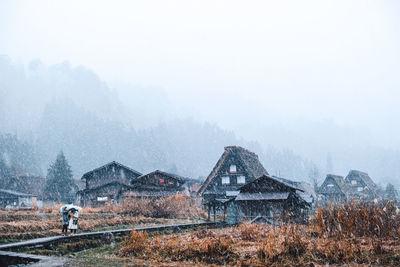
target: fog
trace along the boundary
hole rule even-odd
[[[399,20],[400,4],[395,1],[206,1],[71,1],[64,2],[44,1],[1,1],[0,6],[0,76],[0,134],[12,134],[33,146],[38,164],[43,173],[59,151],[64,150],[76,177],[110,160],[120,160],[141,171],[160,168],[195,177],[208,175],[226,145],[243,145],[259,154],[267,170],[273,174],[285,175],[293,179],[307,179],[310,169],[318,167],[321,180],[328,171],[344,176],[351,168],[367,172],[379,183],[391,182],[397,184],[400,177],[400,90],[400,43]],[[327,158],[331,158],[332,167],[327,168]]]

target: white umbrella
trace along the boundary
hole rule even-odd
[[[60,212],[62,213],[66,211],[70,210],[73,205],[69,204],[65,205],[64,205],[60,208]]]
[[[72,205],[70,205],[67,209],[69,210],[74,209],[78,211],[79,212],[82,208],[78,206]]]
[[[78,212],[82,209],[81,207],[70,204],[66,204],[68,205],[64,205],[60,208],[60,212],[62,213],[66,211],[68,211],[72,209],[74,209],[78,211]]]

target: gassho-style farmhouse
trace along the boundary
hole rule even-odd
[[[239,146],[227,146],[204,182],[175,174],[157,170],[143,174],[129,167],[114,161],[87,172],[80,178],[85,187],[77,192],[78,205],[95,207],[109,203],[117,205],[128,199],[132,200],[140,198],[162,198],[172,196],[177,194],[192,198],[197,203],[201,203],[208,212],[208,218],[222,216],[227,223],[235,224],[245,220],[256,222],[275,224],[284,221],[292,220],[298,222],[306,221],[309,214],[314,210],[317,205],[333,202],[360,201],[375,201],[382,198],[382,193],[367,173],[355,170],[351,170],[345,178],[329,173],[320,187],[313,187],[309,183],[287,179],[270,175],[264,167],[255,153]],[[35,196],[20,195],[10,192],[0,193],[8,197],[9,201],[14,203]]]

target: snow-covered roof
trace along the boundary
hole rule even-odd
[[[3,193],[4,193],[16,196],[23,197],[34,197],[34,195],[20,192],[9,190],[4,189],[0,189],[0,192]]]
[[[284,200],[288,198],[289,194],[289,192],[275,192],[277,193],[271,192],[258,192],[256,193],[238,193],[240,194],[236,197],[236,201],[253,200]]]

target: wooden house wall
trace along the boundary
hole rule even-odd
[[[350,189],[350,194],[351,198],[370,199],[374,199],[376,196],[365,182],[360,176],[361,175],[349,175],[351,176],[347,176],[345,180],[348,185]],[[361,191],[358,189],[361,188]],[[355,183],[353,182],[351,181],[355,181]]]
[[[89,177],[86,178],[86,189],[92,189],[114,181],[117,181],[126,184],[130,184],[131,179],[138,177],[130,171],[118,165],[114,164],[92,172]]]
[[[107,197],[107,201],[112,201],[121,202],[122,198],[122,196],[123,186],[118,184],[112,184],[107,186],[106,186],[87,192],[83,195],[83,203],[81,203],[81,205],[86,206],[93,206],[102,205],[106,202],[96,200],[99,197]]]
[[[249,221],[254,219],[259,216],[265,217],[277,222],[281,220],[287,208],[286,205],[286,200],[277,200],[273,201],[263,200],[257,200],[255,201],[234,201],[228,204],[227,220],[229,224],[236,224],[245,221]]]
[[[22,206],[23,207],[32,207],[33,205],[33,197],[31,196],[20,196],[6,193],[0,192],[0,207],[5,208],[3,207],[9,206],[18,207]]]
[[[349,186],[354,188],[359,187],[363,187],[367,186],[367,185],[362,178],[358,175],[349,175],[351,176],[346,176],[345,181]],[[356,181],[356,184],[353,184],[352,182],[353,180]]]
[[[179,191],[183,190],[182,185],[183,183],[177,179],[173,177],[160,173],[152,173],[141,178],[137,181],[134,181],[132,185],[135,186],[135,191],[172,191]]]
[[[5,207],[9,205],[14,206],[18,206],[18,196],[1,192],[0,193],[0,207],[4,208]]]
[[[319,191],[323,195],[325,199],[323,200],[333,202],[338,202],[345,201],[346,199],[346,195],[337,184],[335,180],[333,178],[329,177],[324,181]],[[329,186],[331,184],[334,186]]]
[[[228,204],[228,224],[237,223],[246,220],[252,220],[258,217],[262,217],[269,220],[268,221],[278,223],[283,220],[290,220],[299,219],[303,220],[304,211],[308,209],[307,203],[297,194],[295,188],[290,187],[274,179],[264,176],[246,185],[240,189],[240,195]],[[267,196],[271,197],[267,199],[263,198]]]
[[[208,186],[205,192],[204,197],[207,201],[207,198],[214,198],[225,197],[227,191],[237,191],[239,187],[255,179],[251,176],[251,174],[247,172],[240,159],[239,156],[231,152],[223,163],[220,169],[217,174],[213,180]],[[245,183],[238,184],[237,180],[239,176],[245,176]],[[229,177],[229,184],[222,184],[222,177]],[[230,166],[235,164],[236,168],[236,172],[230,172]]]

